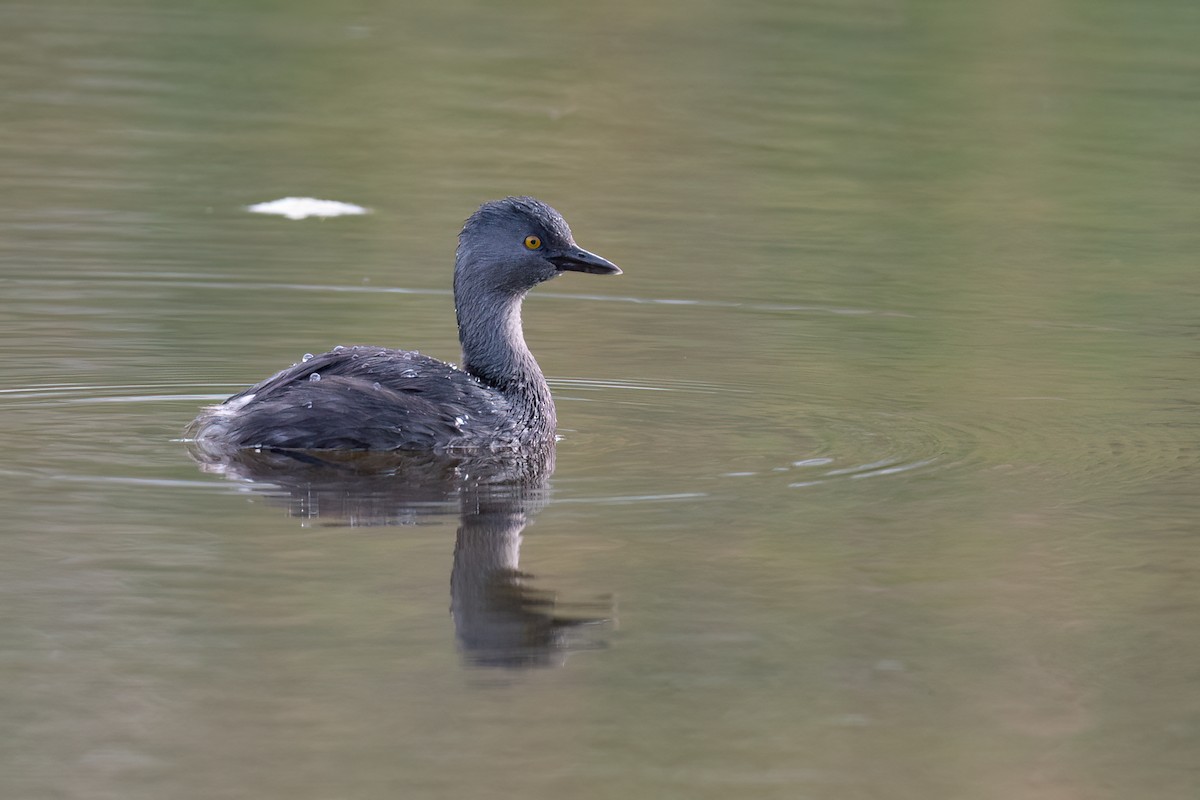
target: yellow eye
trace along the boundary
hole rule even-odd
[[[542,242],[540,238],[531,234],[524,239],[524,245],[531,250],[537,250],[541,248]]]

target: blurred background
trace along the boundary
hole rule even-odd
[[[1200,6],[1190,1],[847,2],[373,3],[6,1],[0,7],[0,793],[6,798],[614,798],[1195,798],[1200,791],[1200,556],[1199,306]],[[569,275],[536,291],[525,304],[525,332],[557,396],[562,439],[550,482],[491,516],[470,511],[461,486],[397,500],[392,486],[205,473],[189,457],[181,432],[197,410],[303,357],[339,344],[374,343],[458,359],[450,280],[457,229],[480,202],[509,194],[534,194],[563,212],[580,244],[623,266],[620,278]],[[368,215],[297,221],[248,213],[246,206],[291,195],[361,204]],[[479,631],[523,640],[516,658],[479,657]]]

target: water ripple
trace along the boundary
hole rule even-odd
[[[91,285],[152,287],[163,286],[212,290],[290,292],[433,295],[448,296],[453,293],[448,289],[318,284],[284,283],[216,280],[186,273],[163,273],[149,277],[144,273],[109,272],[86,277],[38,278],[9,278],[4,281],[11,285],[61,285],[70,286]],[[535,301],[540,299],[732,309],[778,313],[822,314],[846,316],[872,316],[909,317],[905,312],[879,309],[865,309],[807,304],[754,303],[687,298],[652,298],[631,296],[539,291],[529,297]]]

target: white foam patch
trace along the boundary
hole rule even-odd
[[[253,213],[279,215],[295,220],[311,217],[325,218],[350,215],[361,215],[370,213],[369,209],[357,205],[336,201],[302,197],[286,197],[280,199],[247,206],[247,210]]]

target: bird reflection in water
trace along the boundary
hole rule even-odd
[[[357,527],[420,524],[457,511],[460,517],[451,572],[451,610],[459,646],[468,665],[517,668],[563,665],[570,651],[601,648],[603,643],[586,635],[586,628],[611,621],[612,598],[570,606],[557,601],[554,593],[533,587],[531,575],[519,571],[521,535],[529,520],[547,501],[549,478],[554,468],[554,449],[552,445],[523,453],[450,455],[421,452],[383,452],[238,450],[217,455],[191,446],[190,451],[203,470],[249,486],[273,503],[285,506],[293,516],[326,524]]]

